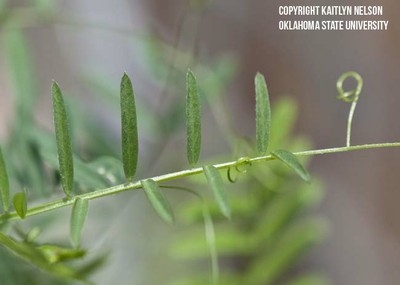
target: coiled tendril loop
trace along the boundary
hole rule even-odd
[[[236,177],[232,178],[231,171],[232,167],[229,167],[227,170],[227,176],[228,180],[232,183],[234,183],[236,182],[239,175],[247,172],[248,166],[249,168],[252,164],[249,157],[242,157],[238,159],[233,167],[234,167],[237,172],[238,173]],[[242,166],[246,166],[244,169],[239,167]]]
[[[337,98],[347,103],[352,103],[349,113],[348,120],[347,128],[346,145],[348,147],[350,146],[351,128],[352,121],[357,102],[361,93],[363,85],[363,80],[361,76],[356,72],[352,71],[349,71],[344,73],[338,78],[336,86],[339,94]],[[343,86],[344,81],[350,77],[354,78],[357,83],[356,87],[348,91],[344,91]]]

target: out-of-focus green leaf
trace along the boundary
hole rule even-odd
[[[39,227],[35,227],[29,231],[26,236],[25,241],[29,243],[33,243],[39,236],[41,233],[41,231]]]
[[[82,258],[86,253],[84,250],[80,249],[74,249],[68,248],[52,245],[42,245],[37,248],[43,253],[44,257],[45,256],[49,263],[55,263],[72,260]]]
[[[189,276],[191,277],[182,278],[178,280],[174,280],[170,285],[201,285],[210,284],[210,278],[205,274],[197,273],[197,275]],[[240,278],[239,274],[235,274],[234,272],[228,272],[221,274],[221,275],[219,279],[218,285],[243,285]]]
[[[328,285],[332,283],[326,278],[326,277],[319,274],[315,274],[309,273],[310,274],[305,274],[301,276],[293,278],[292,280],[284,284],[285,285]]]
[[[193,167],[197,162],[200,156],[201,142],[201,123],[200,102],[198,88],[196,79],[194,75],[191,70],[188,70],[186,80],[187,84],[186,107],[187,144],[187,156],[189,164]]]
[[[276,245],[272,249],[269,253],[253,261],[253,265],[250,266],[246,274],[245,281],[243,284],[253,285],[262,283],[268,285],[273,283],[282,273],[286,271],[295,260],[310,247],[320,242],[325,236],[327,232],[327,225],[323,220],[317,219],[310,219],[298,224],[289,229]]]
[[[169,223],[173,223],[174,221],[174,216],[171,208],[168,202],[161,191],[160,190],[157,184],[154,180],[150,179],[145,180],[141,181],[142,186],[145,192],[147,197],[154,209],[161,218],[165,221]]]
[[[150,35],[144,37],[142,43],[142,47],[145,57],[147,64],[144,66],[150,70],[148,72],[158,79],[165,80],[170,69],[169,63],[167,61],[167,55],[165,54],[165,50],[162,45],[160,39]]]
[[[35,195],[38,193],[42,196],[48,194],[48,188],[44,178],[45,176],[41,162],[37,155],[36,146],[32,143],[28,134],[30,130],[34,128],[33,123],[34,123],[33,116],[39,92],[36,83],[36,76],[34,70],[33,58],[29,46],[28,42],[25,37],[23,30],[16,26],[12,26],[12,28],[8,29],[2,34],[6,52],[5,57],[7,61],[13,88],[15,116],[7,151],[9,157],[10,166],[9,171],[16,186],[23,187],[29,187]],[[25,158],[22,161],[21,157]]]
[[[250,217],[253,215],[254,211],[260,203],[259,199],[253,195],[234,195],[229,201],[231,211],[233,216],[236,216],[244,218]],[[179,216],[182,222],[188,224],[201,222],[203,218],[202,213],[203,205],[194,200],[193,202],[186,202],[183,206],[180,212]],[[213,217],[213,220],[218,221],[225,218],[221,212],[219,205],[217,204],[215,200],[205,200],[211,216]]]
[[[291,189],[287,192],[278,194],[270,203],[267,207],[260,212],[260,216],[255,230],[253,234],[256,240],[258,245],[263,246],[270,243],[274,238],[277,239],[291,221],[303,211],[307,210],[310,206],[314,205],[322,199],[322,189],[319,183],[316,182],[311,185],[307,184],[303,184],[299,189]]]
[[[272,116],[271,127],[270,148],[273,149],[284,146],[287,147],[287,143],[292,141],[288,138],[292,131],[297,117],[297,106],[295,102],[292,98],[288,97],[281,97],[272,107]]]
[[[103,156],[87,164],[88,167],[95,171],[99,175],[107,181],[109,186],[115,185],[123,183],[124,179],[124,172],[121,161],[112,157],[107,156]]]
[[[64,191],[67,196],[72,196],[74,174],[72,150],[71,143],[69,126],[67,114],[64,102],[62,93],[57,83],[53,82],[52,88],[53,102],[54,122],[56,137],[58,154],[61,182]]]
[[[241,233],[236,230],[227,228],[218,228],[218,231],[215,237],[215,243],[218,251],[218,255],[222,257],[225,256],[235,257],[248,255],[253,253],[254,247],[254,243],[252,240],[252,236],[246,233]],[[174,242],[170,250],[171,254],[174,258],[185,259],[193,259],[206,258],[208,257],[208,253],[206,241],[203,236],[201,227],[194,230],[192,229],[188,232],[180,235]]]
[[[38,95],[37,87],[35,81],[36,76],[35,75],[31,54],[29,50],[29,46],[26,40],[22,30],[16,27],[8,30],[3,34],[7,60],[12,79],[14,83],[13,85],[15,90],[13,92],[16,96],[15,105],[17,113],[17,118],[20,118],[21,123],[30,124],[32,118],[36,100],[35,100]]]
[[[198,86],[202,94],[203,94],[209,102],[212,108],[212,103],[220,97],[221,93],[226,89],[227,85],[233,78],[236,73],[237,67],[237,63],[234,58],[229,56],[225,56],[224,58],[218,59],[214,65],[210,67],[200,65],[200,66],[195,69],[198,70],[197,75],[198,78],[201,79],[202,84]],[[218,105],[219,104],[223,103],[218,101]]]
[[[57,1],[51,0],[35,0],[36,8],[40,12],[42,17],[45,16],[51,16],[52,14],[55,10]]]
[[[76,156],[74,158],[74,170],[75,168],[74,181],[80,186],[78,187],[84,190],[93,190],[107,187],[111,185],[109,179],[113,178],[111,172],[114,173],[115,167],[108,166],[109,162],[102,159],[97,160],[90,163],[85,163]],[[32,138],[38,146],[40,155],[49,166],[55,170],[58,168],[57,153],[57,149],[56,144],[48,132],[40,130],[32,131]],[[105,175],[99,172],[103,163],[106,171]],[[117,175],[116,171],[114,175]]]
[[[14,254],[23,259],[29,262],[39,268],[56,276],[64,278],[70,278],[75,279],[82,280],[78,273],[73,269],[62,264],[58,263],[50,263],[47,257],[40,249],[36,248],[33,244],[29,243],[22,242],[18,242],[0,232],[0,244],[9,250]]]
[[[104,75],[91,72],[92,73],[84,74],[82,76],[85,84],[88,84],[93,93],[96,98],[101,100],[114,111],[119,111],[120,107],[120,99],[118,96],[118,87],[114,86],[111,81]]]
[[[108,254],[106,253],[104,254],[102,254],[96,257],[85,264],[78,269],[79,276],[85,277],[88,276],[97,270],[105,265],[108,257]]]
[[[136,172],[138,157],[138,136],[137,123],[135,101],[134,96],[134,92],[132,86],[131,80],[125,72],[121,80],[120,91],[121,103],[121,126],[122,148],[122,154],[124,170],[126,178],[129,182],[133,181]]]
[[[216,63],[209,67],[202,65],[197,65],[197,76],[200,80],[201,84],[199,86],[200,94],[203,94],[202,99],[206,100],[212,115],[215,119],[215,122],[224,140],[230,144],[235,138],[231,118],[227,105],[224,101],[222,96],[225,92],[229,83],[232,81],[236,71],[236,62],[230,57],[224,57],[224,58],[216,60]]]
[[[214,1],[212,0],[190,0],[191,7],[194,9],[198,9],[200,10],[204,9]]]
[[[227,198],[223,181],[221,176],[219,172],[215,167],[211,165],[208,165],[203,167],[204,173],[208,181],[210,189],[211,189],[218,204],[222,214],[229,219],[231,218],[231,211],[229,203]]]
[[[0,0],[0,25],[4,25],[2,24],[5,23],[10,13],[9,9],[7,9],[7,0]]]
[[[309,182],[310,180],[310,176],[308,172],[302,165],[294,154],[288,151],[284,150],[278,150],[271,152],[271,155],[277,159],[281,161],[288,166],[298,174],[304,181]]]
[[[71,242],[74,248],[78,248],[80,245],[81,234],[83,229],[86,218],[88,212],[88,208],[89,204],[87,199],[85,199],[77,198],[74,203],[72,210],[70,222],[70,234]]]
[[[8,211],[10,202],[10,201],[9,180],[6,167],[2,153],[1,147],[0,149],[0,193],[2,204],[3,209],[6,213]]]
[[[256,102],[256,142],[258,155],[263,155],[267,152],[269,144],[270,137],[271,117],[271,113],[269,99],[269,95],[267,87],[264,76],[260,73],[257,73],[255,80]]]
[[[15,194],[13,198],[13,204],[16,211],[19,216],[23,219],[26,217],[27,209],[27,202],[25,192],[19,192]]]
[[[207,247],[209,253],[210,261],[210,283],[213,285],[217,285],[221,283],[219,283],[220,275],[220,271],[219,267],[218,254],[216,246],[215,235],[215,229],[213,221],[205,205],[203,213],[205,235]]]

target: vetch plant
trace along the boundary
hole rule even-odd
[[[58,84],[54,82],[52,88],[54,118],[60,183],[65,194],[64,198],[30,207],[25,192],[18,192],[13,197],[14,211],[9,211],[10,193],[6,162],[0,150],[0,193],[3,211],[0,217],[3,228],[17,220],[44,213],[72,205],[70,225],[70,233],[71,247],[62,247],[50,244],[44,245],[36,243],[33,233],[21,234],[23,240],[18,240],[4,233],[0,233],[0,244],[15,254],[41,269],[58,276],[87,282],[87,271],[94,264],[87,264],[85,268],[76,269],[65,262],[82,258],[86,252],[80,246],[80,241],[91,200],[132,190],[143,189],[154,210],[165,221],[173,224],[175,220],[173,210],[163,193],[167,189],[178,189],[194,195],[201,201],[201,215],[204,222],[206,239],[211,265],[210,283],[214,285],[219,284],[269,284],[281,273],[281,267],[289,262],[291,257],[311,241],[316,239],[311,230],[313,222],[306,222],[294,228],[280,241],[272,240],[273,232],[282,225],[298,206],[298,193],[310,198],[309,190],[294,191],[285,198],[291,198],[271,208],[276,213],[268,213],[267,219],[268,231],[262,226],[254,237],[238,236],[238,250],[242,249],[242,254],[248,254],[249,248],[254,250],[263,239],[269,239],[279,250],[270,255],[257,258],[242,277],[227,281],[221,277],[218,261],[218,233],[214,230],[212,210],[199,192],[186,187],[164,185],[165,182],[201,175],[205,177],[221,214],[226,218],[235,221],[232,209],[237,210],[237,205],[232,205],[221,171],[227,171],[227,180],[235,183],[232,172],[236,171],[237,175],[246,173],[248,169],[275,160],[292,170],[304,181],[311,182],[310,176],[298,157],[389,147],[400,147],[400,142],[390,143],[350,145],[351,124],[356,104],[362,89],[362,78],[356,72],[348,72],[339,77],[337,84],[340,99],[352,103],[348,121],[346,145],[341,147],[291,152],[285,149],[270,150],[270,142],[274,139],[271,132],[272,125],[269,95],[266,82],[263,75],[258,72],[255,78],[256,114],[256,125],[255,144],[247,144],[245,156],[229,161],[195,167],[199,162],[202,137],[200,103],[198,84],[193,72],[189,70],[186,77],[186,129],[188,169],[135,181],[134,179],[138,163],[138,133],[134,93],[130,77],[125,73],[120,81],[122,165],[126,182],[108,187],[102,187],[105,180],[101,173],[92,172],[74,157],[67,113],[62,92]],[[77,191],[75,182],[88,183],[79,177],[79,170],[88,172],[96,185],[92,185],[95,190],[81,193]],[[357,87],[349,91],[343,91],[343,82],[350,77],[357,79]],[[314,280],[311,276],[304,280]],[[52,162],[57,158],[49,157]],[[292,237],[297,237],[293,242]]]

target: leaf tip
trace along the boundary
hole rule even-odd
[[[52,93],[52,94],[54,97],[56,93],[57,94],[59,91],[60,93],[60,88],[58,83],[53,78],[51,87]]]
[[[125,70],[122,77],[122,79],[130,79],[129,76]]]

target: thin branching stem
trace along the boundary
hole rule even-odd
[[[70,198],[65,198],[42,204],[28,209],[26,216],[27,217],[51,211],[74,204],[75,200],[79,198],[91,200],[110,195],[112,195],[130,190],[140,189],[142,186],[140,181],[117,185],[112,187],[98,190],[92,192],[74,196]],[[380,148],[400,147],[400,142],[396,142],[392,143],[381,143],[339,147],[322,149],[297,152],[293,153],[297,156],[308,156],[338,153],[360,150],[364,150]],[[203,167],[199,167],[197,168],[189,169],[162,175],[150,178],[156,182],[162,182],[174,180],[203,173]],[[264,155],[246,159],[246,163],[252,163],[269,161],[276,159],[270,155]],[[0,220],[4,221],[7,220],[16,220],[21,219],[15,211],[13,212],[7,213],[0,215]],[[234,167],[238,165],[238,160],[213,165],[216,169],[226,169],[230,167]]]

